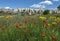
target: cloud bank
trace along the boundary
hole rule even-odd
[[[40,2],[38,4],[34,4],[29,7],[33,7],[33,8],[45,8],[46,7],[46,5],[53,5],[53,2],[56,2],[60,0],[52,0],[52,1],[49,0],[45,0],[45,1]],[[52,2],[52,1],[54,1]]]
[[[43,1],[38,4],[41,4],[52,5],[53,3],[51,1],[45,0],[47,1]]]
[[[41,7],[44,8],[46,7],[44,5],[34,4],[29,7],[39,8]]]

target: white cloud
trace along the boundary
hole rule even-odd
[[[39,3],[40,4],[52,5],[53,3],[50,1],[48,0],[46,0]]]
[[[52,0],[55,1],[60,1],[58,0]]]
[[[31,6],[29,7],[40,8],[45,8],[45,6],[43,5],[38,4],[34,4]]]
[[[42,5],[37,4],[33,4],[33,5],[29,7],[32,7],[38,8]]]
[[[48,5],[52,5],[53,3],[51,1],[47,0],[43,1],[38,3],[39,4],[34,4],[31,6],[29,7],[40,8],[45,8],[47,4]]]
[[[9,7],[5,7],[5,9],[12,9]]]

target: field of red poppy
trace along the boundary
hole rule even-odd
[[[0,41],[60,41],[60,17],[57,15],[44,15],[38,16],[40,15],[28,16],[23,16],[25,17],[21,16],[17,15],[18,16],[9,17],[3,16],[5,17],[0,18]]]

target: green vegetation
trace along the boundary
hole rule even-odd
[[[17,15],[15,16],[11,17],[13,16],[8,17],[10,16],[6,17],[7,16],[3,17],[0,17],[0,41],[60,41],[60,17],[55,17],[59,15],[44,15],[38,16],[40,15],[28,16],[23,16],[25,17]]]
[[[43,15],[45,15],[49,14],[49,10],[45,10],[43,13]]]

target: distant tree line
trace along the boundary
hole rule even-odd
[[[15,13],[11,11],[7,11],[5,12],[2,10],[0,10],[0,15],[15,15],[20,14],[22,16],[26,15],[30,15],[41,14],[41,13],[45,15],[50,14],[50,10],[45,10],[42,12],[43,11],[40,12],[39,10],[37,13],[35,9],[33,14],[33,12],[31,12],[31,10],[26,11],[24,10],[21,12],[20,13],[18,9],[18,12]],[[60,11],[60,5],[57,6],[58,11]],[[53,12],[54,14],[54,11]]]

